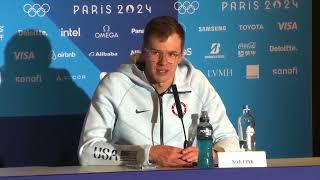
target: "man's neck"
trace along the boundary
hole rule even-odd
[[[172,83],[168,84],[162,83],[158,83],[156,84],[152,84],[153,88],[154,87],[158,94],[163,94],[165,92],[170,88],[171,84]]]

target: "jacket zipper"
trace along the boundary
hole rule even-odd
[[[158,95],[160,107],[160,141],[161,145],[164,145],[163,134],[163,122],[164,124],[163,119],[163,106],[162,95]]]

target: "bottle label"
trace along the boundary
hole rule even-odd
[[[200,128],[198,128],[198,132],[197,137],[199,139],[212,139],[213,132],[212,128],[204,127]]]

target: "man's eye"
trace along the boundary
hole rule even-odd
[[[151,51],[152,55],[158,55],[161,54],[157,51]]]

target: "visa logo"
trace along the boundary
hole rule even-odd
[[[35,59],[35,56],[33,51],[27,52],[29,51],[25,51],[21,52],[14,52],[15,59],[18,60],[28,60]]]
[[[287,31],[292,30],[296,30],[298,29],[297,24],[296,22],[278,22],[278,24],[277,22],[278,26],[281,31],[285,30]]]

